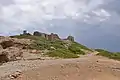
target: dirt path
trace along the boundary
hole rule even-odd
[[[6,64],[4,64],[4,66],[9,65],[9,67],[9,69],[7,69],[8,67],[4,68],[5,67],[1,68],[0,66],[0,71],[0,76],[3,76],[1,73],[7,72],[7,70],[12,69],[15,71],[17,69],[22,70],[23,72],[21,76],[14,80],[120,80],[120,62],[118,61],[112,60],[102,57],[90,55],[89,56],[85,56],[78,59],[72,59],[56,60],[52,60],[36,61],[38,60],[32,61],[23,61],[17,62],[12,65],[10,64],[12,63]],[[22,64],[22,68],[21,66]]]

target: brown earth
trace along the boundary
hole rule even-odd
[[[27,45],[31,44],[31,40],[27,39],[18,39],[6,37],[0,37],[0,63],[1,61],[0,68],[0,80],[120,80],[120,61],[113,60],[103,57],[99,56],[95,56],[94,53],[89,55],[81,56],[80,58],[76,59],[59,59],[51,58],[46,56],[46,57],[42,55],[42,51],[32,50],[27,50]],[[9,63],[4,63],[4,62],[8,62]],[[36,53],[41,53],[39,54]],[[97,53],[96,51],[95,53]],[[9,62],[10,61],[12,62]]]
[[[14,80],[120,80],[120,62],[118,61],[108,59],[103,57],[90,55],[89,56],[85,56],[78,59],[70,59],[58,60],[44,61],[40,64],[39,68],[34,68],[30,70],[24,71],[23,70],[23,74],[16,79]]]

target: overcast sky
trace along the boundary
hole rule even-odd
[[[81,43],[87,45],[88,47],[95,48],[104,48],[113,51],[120,51],[120,10],[119,6],[120,4],[120,0],[0,0],[0,35],[12,35],[21,33],[23,29],[24,30],[26,29],[30,32],[34,32],[32,31],[38,30],[42,32],[50,33],[53,32],[57,33],[62,37],[66,37],[67,35],[71,35],[75,36],[76,40]]]

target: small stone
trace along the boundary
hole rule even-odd
[[[33,53],[37,53],[37,50],[32,50],[31,52]]]
[[[66,77],[69,77],[69,75],[66,75]]]
[[[49,47],[53,50],[55,50],[55,48],[53,46]]]
[[[17,60],[21,60],[21,57],[16,57]]]
[[[92,66],[88,66],[88,68],[92,68]]]
[[[99,72],[102,72],[102,70],[100,69],[96,70]]]
[[[9,79],[14,79],[20,76],[22,72],[19,70],[9,76],[11,78]]]
[[[13,75],[8,76],[11,78],[9,79],[14,79]]]
[[[62,64],[59,66],[62,68],[64,68],[64,65]]]
[[[100,61],[95,61],[98,62]]]

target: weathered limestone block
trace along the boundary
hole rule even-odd
[[[67,40],[74,41],[74,37],[73,36],[69,36],[68,35]]]

